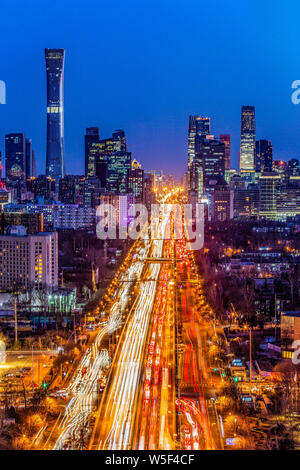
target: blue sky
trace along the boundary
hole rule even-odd
[[[44,47],[64,47],[66,51],[65,72],[65,142],[66,168],[69,173],[84,173],[84,133],[87,126],[99,126],[102,137],[109,136],[114,129],[123,128],[126,132],[130,150],[146,169],[157,168],[180,175],[185,171],[187,156],[187,126],[189,114],[209,115],[212,120],[212,133],[230,133],[232,137],[232,162],[237,165],[240,127],[240,109],[243,104],[256,106],[257,137],[271,139],[274,144],[274,159],[300,158],[300,107],[291,103],[291,82],[300,78],[299,49],[299,21],[300,5],[295,1],[243,0],[211,1],[193,0],[101,0],[71,1],[67,0],[44,2],[34,0],[20,1],[1,1],[0,55],[0,80],[5,80],[7,87],[7,105],[0,105],[0,149],[4,152],[4,134],[10,132],[25,132],[32,140],[36,151],[38,173],[45,172],[46,126],[46,79],[44,57]]]

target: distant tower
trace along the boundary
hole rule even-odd
[[[255,169],[255,148],[256,142],[255,119],[255,110],[254,106],[243,106],[241,116],[241,128],[240,151],[240,155],[239,168],[240,172],[253,172]]]
[[[64,61],[65,53],[64,49],[45,49],[47,80],[47,142],[46,165],[46,175],[56,180],[57,184],[59,179],[63,177],[65,172],[64,149],[64,136],[63,91],[63,83]]]
[[[26,176],[26,152],[25,135],[22,133],[16,133],[12,134],[5,134],[5,158],[6,178],[10,181],[17,181],[24,180]]]
[[[231,138],[229,134],[221,134],[220,136],[220,140],[225,146],[225,170],[230,170],[231,166]]]

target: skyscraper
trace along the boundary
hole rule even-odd
[[[203,169],[202,146],[203,142],[210,133],[210,117],[201,117],[197,115],[192,115],[189,117],[188,140],[188,188],[189,192],[196,192],[199,199],[203,193]]]
[[[241,128],[240,151],[240,155],[239,166],[240,172],[253,172],[255,169],[255,144],[256,140],[255,123],[255,110],[254,106],[243,106],[241,116]]]
[[[99,127],[91,127],[86,129],[85,140],[85,176],[95,176],[96,166],[96,161],[97,148],[93,144],[98,144],[100,139],[99,132]]]
[[[229,134],[221,134],[220,136],[220,140],[225,146],[225,171],[226,171],[230,170],[231,166],[231,138]]]
[[[203,169],[204,185],[206,189],[209,184],[209,180],[212,178],[224,178],[225,170],[225,144],[217,140],[209,140],[207,139],[203,141],[202,148]]]
[[[210,134],[210,117],[201,117],[197,115],[192,115],[189,117],[188,140],[188,167],[192,163],[195,157],[197,143],[200,144],[201,140],[206,138],[206,136]]]
[[[12,134],[7,134],[5,137],[5,155],[6,177],[9,181],[20,181],[25,179],[26,173],[26,150],[25,135],[22,133],[16,133]]]
[[[140,162],[139,164],[135,158],[132,162],[131,167],[128,174],[128,190],[132,192],[134,196],[135,200],[135,202],[141,202],[143,201],[144,179],[144,171],[141,167]]]
[[[107,191],[113,192],[126,193],[128,190],[128,179],[129,171],[131,168],[131,152],[113,152],[108,158],[107,172],[106,183],[106,187]]]
[[[268,172],[272,171],[273,155],[273,148],[271,142],[267,140],[259,140],[257,141],[256,141],[255,164],[255,171],[258,172]]]
[[[121,152],[127,152],[127,145],[126,136],[124,130],[120,130],[122,129],[114,131],[112,135],[112,136],[114,144],[114,151]]]
[[[34,176],[34,152],[32,148],[32,140],[26,138],[25,144],[26,148],[26,179],[30,178],[30,177]]]
[[[64,61],[65,53],[64,49],[45,49],[47,80],[47,141],[46,164],[46,175],[56,180],[56,184],[60,178],[64,176],[65,171],[64,150],[64,136],[63,91],[63,81]]]

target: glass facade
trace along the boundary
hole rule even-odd
[[[64,151],[64,130],[63,107],[63,81],[64,61],[65,53],[64,49],[45,49],[46,66],[47,76],[47,141],[46,164],[46,175],[56,180],[57,184],[59,179],[63,177],[65,172]]]
[[[9,181],[17,181],[24,180],[26,175],[26,144],[25,135],[21,133],[15,134],[7,134],[5,137],[6,169],[6,176]]]
[[[255,148],[256,142],[255,119],[255,110],[254,106],[242,106],[241,123],[241,129],[240,152],[240,156],[239,167],[240,171],[250,172],[255,170]]]

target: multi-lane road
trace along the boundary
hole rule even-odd
[[[97,334],[92,345],[85,353],[67,388],[70,399],[66,410],[56,424],[54,449],[83,448],[83,435],[87,436],[89,449],[133,450],[206,449],[215,449],[217,445],[212,431],[207,405],[207,390],[210,380],[205,358],[205,337],[202,332],[201,308],[197,308],[200,281],[196,272],[194,261],[185,238],[177,239],[178,230],[184,221],[171,215],[166,207],[156,224],[152,228],[152,236],[147,239],[140,237],[131,250],[126,260],[126,270],[121,268],[109,291],[111,301],[106,322]],[[116,331],[120,332],[113,357],[109,357],[104,340]],[[99,397],[99,383],[103,383],[104,392]],[[164,238],[169,231],[168,223],[171,228],[169,239]]]

